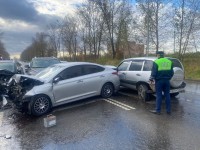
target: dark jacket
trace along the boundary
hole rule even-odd
[[[154,61],[151,74],[150,80],[158,80],[165,79],[169,80],[173,77],[174,73],[173,68],[173,64],[169,59],[163,58],[158,58],[158,59]],[[168,68],[163,67],[162,69],[161,65],[165,64],[163,63],[168,63],[170,62],[169,66],[168,67]]]

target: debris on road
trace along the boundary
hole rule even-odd
[[[46,118],[44,118],[44,126],[46,127],[50,127],[56,125],[56,116],[55,116],[51,114],[49,116],[48,114]]]
[[[11,139],[11,135],[0,135],[0,137],[3,137],[7,139]]]

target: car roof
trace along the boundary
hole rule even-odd
[[[58,58],[52,57],[35,57],[32,59],[56,59]]]
[[[10,62],[14,63],[16,61],[12,60],[0,60],[0,62]]]
[[[64,63],[54,64],[54,66],[68,67],[70,66],[81,65],[88,65],[86,64],[91,65],[95,65],[103,67],[102,65],[94,63],[86,62],[62,62]]]
[[[158,58],[156,57],[137,57],[133,58],[130,58],[124,59],[128,61],[129,60],[154,60]]]
[[[152,60],[153,61],[157,59],[157,57],[136,57],[134,58],[129,58],[122,60],[124,61],[137,60]],[[177,59],[178,58],[166,57],[165,58],[173,59]]]

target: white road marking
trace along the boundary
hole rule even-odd
[[[135,108],[123,103],[116,100],[115,100],[108,98],[108,100],[112,100],[111,101],[121,105],[130,109],[135,109]]]
[[[0,112],[0,127],[2,125],[3,119],[3,112]]]
[[[105,101],[119,107],[125,110],[132,110],[128,108],[118,104],[110,100],[104,99]]]
[[[117,106],[126,110],[133,110],[137,108],[135,108],[123,103],[113,99],[107,98],[109,99],[103,99],[106,101],[112,104]]]

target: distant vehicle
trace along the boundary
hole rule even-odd
[[[100,95],[105,98],[107,98],[113,95],[113,93],[118,91],[120,83],[117,71],[97,64],[84,62],[70,62],[66,63],[61,63],[53,65],[45,69],[34,76],[20,75],[16,75],[11,78],[8,83],[7,86],[8,95],[11,100],[17,107],[19,109],[27,110],[31,114],[37,116],[43,115],[49,111],[52,107],[75,101],[93,96]]]
[[[54,57],[36,57],[34,58],[33,58],[29,64],[30,65],[26,65],[25,68],[25,72],[29,75],[34,75],[41,71],[42,70],[54,64],[61,63],[60,60]]]
[[[153,65],[153,61],[157,59],[156,57],[139,57],[137,58],[131,58],[123,60],[117,68],[120,80],[120,85],[138,91],[138,94],[141,99],[145,101],[149,99],[149,95],[155,93],[155,85],[150,85],[149,83],[149,79],[151,74],[151,70]],[[174,74],[170,82],[171,87],[170,92],[171,96],[175,96],[179,94],[179,92],[183,92],[186,85],[184,81],[184,68],[182,64],[178,59],[174,58],[167,58],[170,59],[173,63],[174,69]]]
[[[6,70],[11,72],[15,74],[24,74],[24,72],[22,66],[18,61],[14,60],[0,60],[0,70]]]

